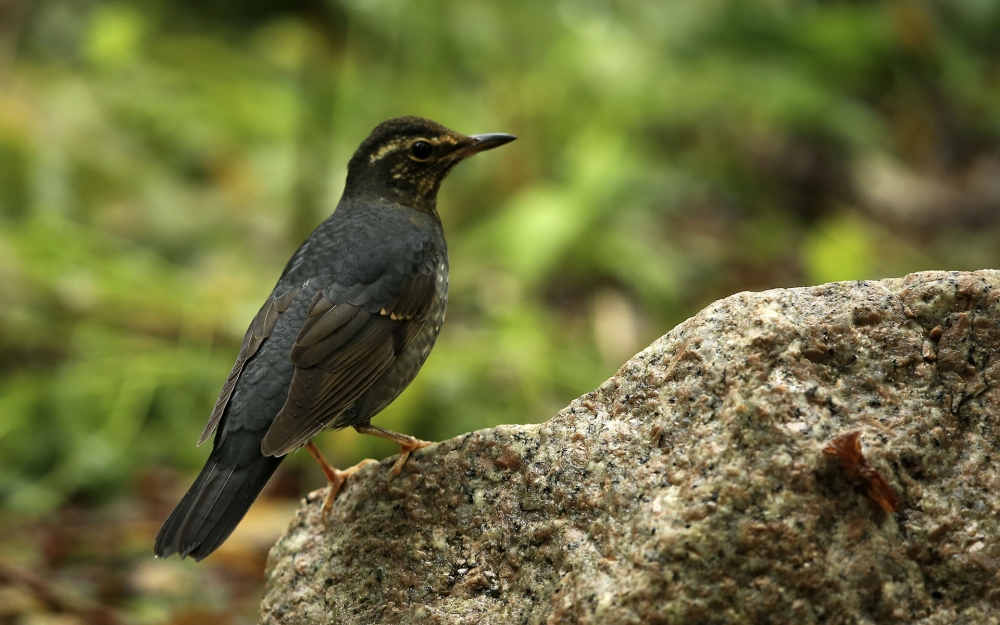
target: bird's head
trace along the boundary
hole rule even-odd
[[[434,211],[440,183],[458,162],[479,152],[501,146],[515,139],[513,135],[499,133],[467,136],[453,131],[435,122],[417,117],[403,117],[388,120],[377,126],[357,150],[349,162],[344,196],[383,197],[400,204],[423,210]]]

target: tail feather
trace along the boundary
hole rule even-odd
[[[198,477],[164,523],[156,537],[154,550],[157,557],[166,557],[177,552],[182,558],[190,555],[200,561],[220,546],[233,531],[266,484],[283,458],[261,455],[258,448],[256,457],[233,464],[233,455],[218,448],[214,450]]]

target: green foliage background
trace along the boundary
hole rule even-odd
[[[739,291],[901,275],[914,270],[997,268],[1000,257],[1000,3],[983,0],[898,0],[879,2],[591,0],[461,0],[122,1],[12,0],[0,4],[0,506],[20,514],[44,515],[71,499],[95,504],[115,499],[150,465],[195,473],[208,451],[193,447],[252,317],[298,243],[336,205],[348,157],[373,126],[392,115],[420,114],[467,133],[512,131],[520,141],[465,163],[445,183],[439,205],[451,248],[452,280],[448,319],[437,347],[415,384],[375,422],[434,441],[498,423],[539,421],[610,376],[629,356],[714,299]],[[319,439],[338,465],[393,453],[393,448],[350,432]]]

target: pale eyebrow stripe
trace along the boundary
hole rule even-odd
[[[373,163],[383,158],[388,154],[396,150],[403,145],[409,142],[413,138],[399,139],[390,142],[381,147],[378,151],[371,155],[370,162]],[[443,142],[453,146],[457,145],[457,141],[451,136],[444,135],[439,137],[431,138],[425,138],[417,137],[416,139],[427,141],[436,146],[440,146]]]
[[[370,157],[370,162],[373,163],[387,155],[389,153],[396,150],[404,142],[401,140],[395,140],[386,144]]]

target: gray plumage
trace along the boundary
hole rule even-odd
[[[155,543],[156,556],[190,555],[199,560],[215,550],[235,528],[286,454],[299,448],[324,429],[365,425],[407,387],[424,363],[442,326],[447,301],[448,259],[443,230],[435,207],[438,186],[453,166],[466,157],[514,139],[509,135],[463,136],[433,122],[417,118],[399,118],[379,125],[351,158],[344,194],[335,212],[314,231],[289,260],[277,284],[248,329],[236,361],[198,444],[216,432],[212,452],[200,475],[161,528]]]

